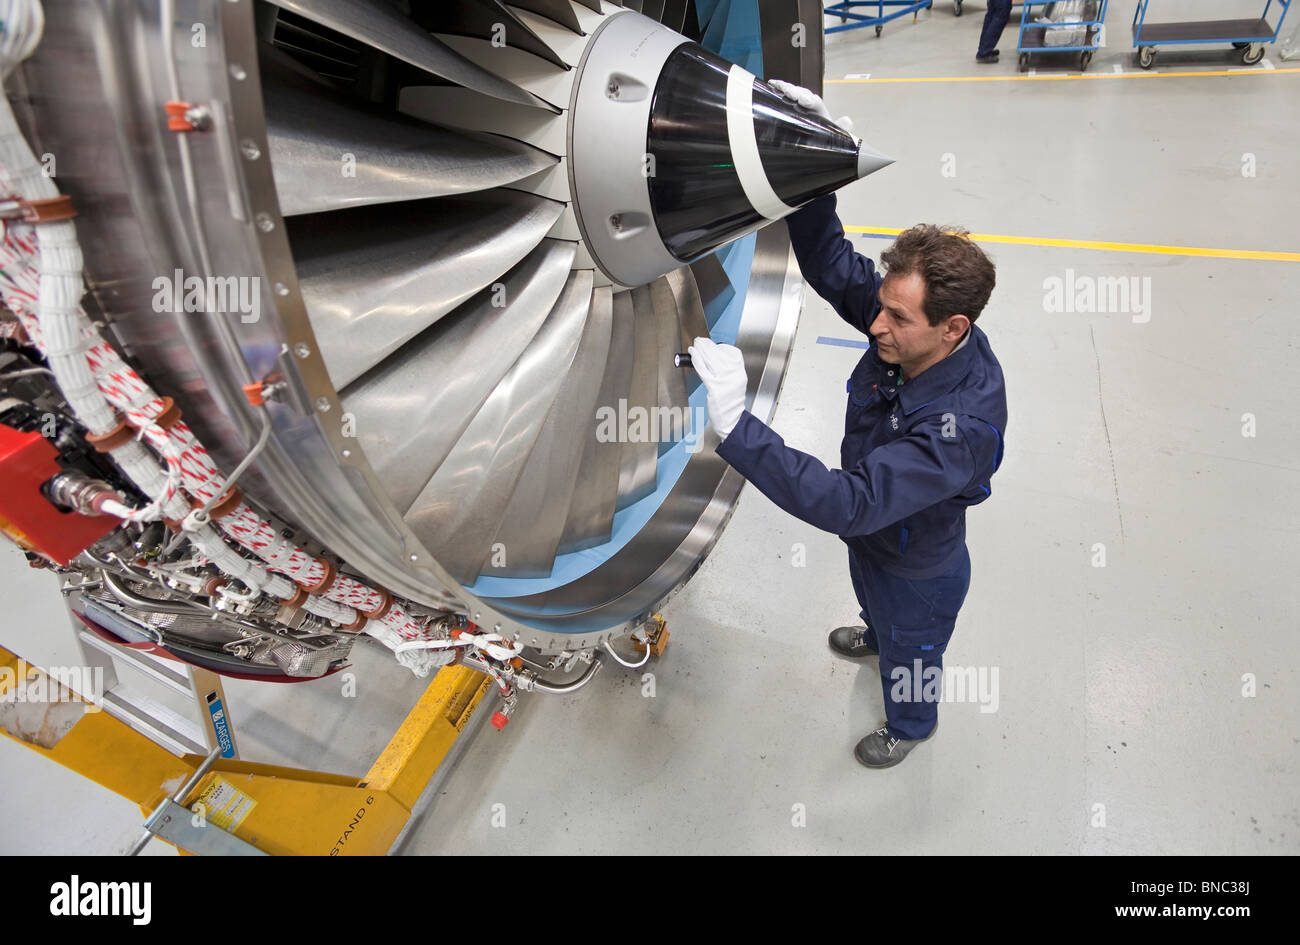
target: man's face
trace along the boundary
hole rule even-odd
[[[937,326],[931,326],[924,312],[925,285],[920,273],[913,272],[905,275],[886,275],[879,291],[879,299],[882,307],[869,329],[878,346],[881,358],[887,362],[906,366],[928,364],[939,358],[946,344],[958,341],[965,330],[966,318],[954,316]],[[948,328],[955,320],[963,324]],[[952,334],[951,338],[945,339],[945,333]]]

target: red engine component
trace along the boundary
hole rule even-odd
[[[62,471],[54,447],[37,432],[23,433],[0,423],[0,531],[25,550],[38,553],[63,566],[115,527],[119,521],[111,516],[87,516],[59,509],[40,490],[44,483]]]

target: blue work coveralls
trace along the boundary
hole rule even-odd
[[[829,469],[814,457],[787,446],[778,434],[747,410],[716,451],[779,507],[815,527],[837,534],[848,545],[850,573],[870,642],[878,651],[888,728],[895,738],[918,739],[928,736],[937,724],[937,702],[941,695],[942,658],[970,584],[970,561],[965,542],[965,509],[990,497],[990,478],[1001,462],[1007,411],[1002,371],[985,334],[973,324],[957,349],[913,379],[900,379],[900,366],[884,361],[872,343],[846,382],[847,406],[840,469]],[[851,325],[865,335],[881,307],[877,296],[883,275],[845,239],[832,194],[786,217],[792,245],[806,281]]]

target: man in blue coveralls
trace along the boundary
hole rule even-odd
[[[805,279],[845,321],[874,340],[846,382],[847,408],[840,469],[829,469],[814,457],[787,446],[780,436],[744,408],[748,383],[740,350],[699,337],[690,349],[694,367],[707,387],[709,417],[722,440],[716,452],[781,508],[815,527],[837,534],[848,545],[850,574],[865,626],[838,628],[830,634],[830,648],[853,659],[878,655],[887,723],[858,741],[854,756],[867,767],[891,767],[937,730],[937,700],[941,694],[942,658],[970,583],[970,560],[965,541],[965,510],[990,496],[990,478],[1001,462],[1007,411],[1002,371],[985,334],[975,324],[995,284],[994,265],[968,236],[924,224],[905,231],[883,255],[884,276],[845,239],[833,194],[815,201],[786,218],[791,241]]]

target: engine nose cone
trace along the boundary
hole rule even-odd
[[[592,40],[580,65],[570,112],[570,183],[579,224],[594,261],[614,283],[636,286],[656,278],[892,162],[834,124],[801,109],[752,74],[640,14],[629,12],[609,17]]]
[[[894,159],[880,153],[864,143],[860,143],[857,162],[857,178],[864,177],[893,163]]]

